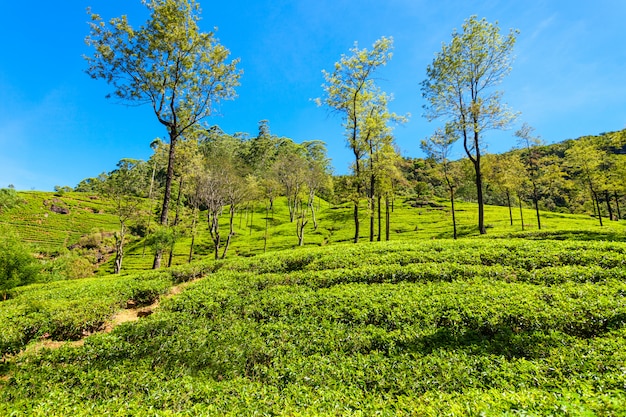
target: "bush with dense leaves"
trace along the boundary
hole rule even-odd
[[[0,229],[0,299],[6,299],[9,290],[15,287],[35,282],[37,280],[41,267],[39,263],[32,254],[29,247],[22,243],[16,235],[5,229]]]

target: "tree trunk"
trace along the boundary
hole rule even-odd
[[[269,210],[272,204],[270,199],[270,201],[269,206],[266,206],[266,215],[265,222],[264,241],[264,246],[263,250],[265,254],[267,247],[268,232],[269,218]]]
[[[372,173],[370,176],[369,201],[370,205],[369,209],[370,221],[370,233],[369,238],[370,242],[374,242],[375,228],[375,209],[376,211],[375,204],[375,177]]]
[[[192,234],[190,248],[188,260],[188,263],[191,263],[193,256],[194,245],[195,243],[195,239],[197,231],[197,226],[198,208],[194,206],[192,216],[192,228],[191,226]]]
[[[619,198],[617,192],[614,193],[614,198],[616,203],[617,217],[617,218],[619,221],[622,217],[620,209]]]
[[[214,256],[216,260],[219,259],[219,253],[221,241],[221,237],[219,231],[219,213],[216,211],[211,212],[209,209],[208,213],[209,231],[214,244]]]
[[[478,131],[474,128],[473,142],[474,154],[471,153],[467,141],[467,135],[464,131],[464,145],[466,153],[473,164],[475,171],[475,182],[477,191],[478,213],[478,229],[480,234],[486,234],[486,228],[484,222],[484,212],[483,189],[482,184],[481,161],[481,157],[479,145],[479,136]],[[474,125],[478,122],[474,121]]]
[[[478,228],[480,234],[486,234],[486,228],[484,222],[484,207],[483,196],[482,181],[482,177],[480,169],[480,159],[477,159],[474,165],[476,173],[476,181],[478,204]]]
[[[377,202],[378,222],[378,228],[377,241],[381,242],[382,238],[382,229],[381,208],[381,200],[382,198],[379,193],[377,197]]]
[[[592,187],[591,191],[592,193],[592,197],[597,208],[597,213],[599,221],[601,227],[603,227],[603,222],[602,217],[600,204],[598,196],[594,189]]]
[[[121,223],[120,231],[118,235],[116,232],[115,237],[116,255],[114,263],[114,274],[119,274],[121,271],[123,259],[124,244],[125,234],[125,227],[123,223]]]
[[[152,217],[153,213],[153,189],[154,181],[156,170],[156,161],[154,161],[149,190],[149,195],[148,197],[150,202],[149,207],[149,212],[147,225],[146,230],[149,231]],[[142,257],[145,256],[145,253],[147,241],[144,237],[143,242]]]
[[[180,202],[182,193],[183,182],[183,178],[181,174],[179,183],[179,187],[176,204],[175,218],[173,224],[174,227],[178,225],[179,219]],[[167,267],[171,267],[173,259],[173,255],[175,243],[176,234],[174,234],[174,238],[171,246],[169,252],[168,262]]]
[[[308,205],[309,205],[311,211],[311,215],[314,227],[314,231],[316,231],[318,227],[318,224],[315,213],[315,193],[310,191],[309,196],[309,201]],[[319,208],[319,201],[318,203],[318,210]]]
[[[308,221],[306,218],[306,206],[300,202],[300,213],[297,219],[296,226],[296,231],[298,239],[298,246],[303,246],[304,242],[304,229]]]
[[[523,232],[525,229],[523,215],[523,211],[522,200],[520,195],[518,192],[517,197],[518,195],[520,213],[520,217],[522,229]]]
[[[508,190],[506,190],[506,194],[508,207],[509,211],[510,219],[510,225],[513,226],[512,208],[511,204],[510,195],[510,191]]]
[[[457,228],[456,223],[455,208],[454,193],[454,189],[453,187],[449,187],[450,195],[451,207],[453,226],[453,239],[457,240]]]
[[[604,193],[605,195],[605,200],[607,205],[609,220],[614,220],[613,212],[612,207],[610,203],[610,195],[607,189]]]
[[[222,256],[222,259],[225,259],[225,257],[229,248],[232,236],[234,235],[234,223],[235,206],[231,201],[230,209],[229,228],[229,232]]]
[[[386,241],[390,241],[390,200],[388,195],[386,195],[385,202],[386,203],[385,207],[386,227],[385,229]]]
[[[178,136],[178,134],[175,127],[170,127],[169,129],[170,145],[168,159],[168,166],[166,176],[165,189],[163,202],[160,219],[160,224],[164,226],[168,225],[169,204],[171,196],[171,187],[174,174],[175,148]],[[153,269],[159,269],[161,264],[163,249],[157,250],[153,264]]]
[[[354,243],[358,243],[359,239],[359,225],[360,227],[359,220],[359,203],[357,198],[354,203],[354,214],[355,230]]]
[[[536,213],[538,228],[540,231],[541,229],[541,225],[539,209],[538,204],[538,194],[536,185],[534,181],[534,179],[532,183],[533,187],[533,201]]]
[[[251,213],[250,225],[249,230],[249,235],[252,235],[253,227],[253,219],[255,207],[253,202],[252,206]],[[231,206],[232,208],[232,205]],[[232,234],[232,231],[231,232]]]
[[[354,216],[355,228],[354,243],[358,243],[359,239],[360,226],[359,215],[359,200],[361,196],[361,186],[360,163],[360,157],[357,150],[353,149],[355,157],[355,167],[356,189],[356,194],[354,202]],[[353,133],[353,139],[356,140],[356,129]]]
[[[537,219],[538,229],[541,230],[540,212],[539,211],[538,202],[536,198],[535,197],[534,202],[536,214]]]

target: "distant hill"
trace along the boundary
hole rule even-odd
[[[32,192],[18,192],[21,203],[10,209],[0,213],[0,224],[13,228],[23,240],[33,245],[35,251],[48,252],[54,252],[78,242],[80,237],[95,231],[111,231],[117,229],[117,218],[111,214],[112,203],[90,194],[71,192],[62,193],[38,192]]]

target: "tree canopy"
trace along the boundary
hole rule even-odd
[[[167,224],[177,140],[189,129],[215,112],[217,104],[222,100],[233,99],[241,74],[237,69],[238,60],[228,61],[229,51],[217,41],[213,33],[201,32],[198,22],[200,18],[200,9],[196,0],[154,0],[144,2],[150,11],[150,19],[136,30],[129,24],[126,16],[111,19],[107,25],[98,14],[91,14],[91,33],[86,39],[87,44],[95,49],[93,57],[85,57],[89,65],[87,71],[92,78],[105,80],[114,87],[113,95],[126,104],[150,104],[158,121],[167,129],[170,143],[166,182],[160,221],[163,226]],[[154,264],[155,268],[160,266],[160,257],[158,253]]]

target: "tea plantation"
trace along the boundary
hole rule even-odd
[[[399,241],[355,245],[339,244],[216,261],[203,261],[158,272],[60,282],[21,288],[0,305],[2,364],[0,371],[0,415],[238,416],[305,415],[344,416],[457,416],[464,415],[611,416],[626,415],[626,242],[585,240],[597,236],[569,231],[570,236],[528,234],[525,238],[481,238]],[[72,340],[99,329],[131,298],[144,305],[161,296],[160,306],[149,316],[85,338],[83,345],[66,344],[58,348],[35,349],[39,339]],[[182,292],[165,296],[170,286],[190,280]]]

